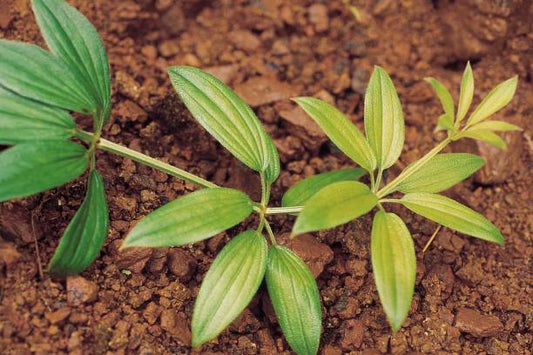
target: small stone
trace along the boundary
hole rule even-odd
[[[98,295],[98,287],[96,283],[88,280],[80,276],[69,276],[66,283],[67,285],[67,300],[68,304],[72,306],[76,306],[81,305],[85,303],[92,303],[97,299]]]
[[[1,1],[0,4],[3,8],[4,6],[4,10],[0,12],[0,29],[7,30],[10,25],[14,17],[12,11],[7,9],[6,7],[10,6],[7,4],[1,4]]]
[[[310,118],[300,106],[289,109],[284,109],[279,112],[280,117],[284,119],[291,127],[290,132],[302,140],[310,150],[318,150],[322,144],[328,140],[327,136],[317,123]]]
[[[182,249],[174,248],[169,251],[168,256],[168,267],[171,272],[175,275],[180,278],[181,281],[189,281],[196,268],[197,264],[196,260],[186,252]]]
[[[177,312],[171,309],[166,309],[161,313],[160,322],[161,328],[185,345],[189,345],[191,341],[191,333],[188,327],[188,321],[186,315],[182,312]]]
[[[87,314],[79,312],[73,312],[75,313],[71,313],[69,318],[69,322],[75,324],[83,324],[87,322],[88,321],[88,317]]]
[[[136,198],[131,197],[119,196],[114,196],[111,201],[115,207],[126,212],[131,216],[134,216],[137,209],[137,202]]]
[[[230,41],[234,44],[237,49],[240,49],[250,53],[256,50],[260,47],[261,43],[258,37],[251,32],[247,30],[236,30],[228,34]]]
[[[161,42],[159,46],[159,51],[163,57],[168,58],[169,58],[179,53],[180,49],[178,42],[171,40],[166,40],[162,42]]]
[[[41,231],[35,222],[32,227],[31,212],[26,209],[15,204],[5,204],[0,207],[0,225],[5,233],[17,240],[22,240],[25,244],[33,243],[35,239],[39,240],[42,235]]]
[[[351,320],[346,321],[344,328],[344,333],[343,338],[341,342],[341,345],[344,350],[350,350],[359,349],[362,345],[364,333],[364,327],[363,323],[359,320],[349,319]]]
[[[112,338],[109,343],[110,348],[115,350],[125,346],[128,344],[128,338],[130,326],[130,323],[124,320],[119,320],[115,326],[113,333]]]
[[[160,308],[156,303],[152,302],[150,302],[146,307],[144,311],[143,312],[143,318],[151,325],[155,324],[161,313],[161,309]]]
[[[80,347],[82,343],[82,339],[81,332],[79,331],[74,331],[70,336],[68,341],[68,345],[67,346],[69,351],[72,351]]]
[[[256,107],[282,100],[286,100],[296,95],[295,89],[289,84],[280,81],[275,78],[263,76],[257,76],[249,79],[245,82],[238,85],[235,88],[236,93],[243,98],[246,103],[253,107]]]
[[[45,317],[50,323],[54,325],[59,323],[64,320],[70,315],[71,311],[72,310],[68,307],[64,307],[62,308],[57,310],[53,312],[47,312],[45,313]]]
[[[230,326],[229,329],[234,332],[242,334],[254,333],[258,331],[261,326],[261,324],[251,311],[247,307],[241,314]]]
[[[122,250],[118,255],[116,262],[117,267],[120,269],[124,269],[129,270],[134,273],[141,273],[151,256],[152,256],[153,250],[149,248],[137,248],[133,247]]]
[[[293,239],[289,239],[287,234],[280,236],[280,243],[285,241],[285,245],[291,249],[306,262],[314,276],[317,277],[321,274],[324,269],[324,266],[330,263],[333,259],[334,254],[330,247],[325,244],[318,242],[314,236],[310,234],[303,234]]]
[[[17,250],[14,244],[6,242],[0,242],[0,267],[3,263],[8,269],[10,268],[14,265],[21,259],[21,255]]]
[[[146,58],[150,60],[154,60],[156,59],[158,54],[157,49],[155,46],[151,45],[146,45],[141,48],[141,52]]]
[[[186,18],[184,13],[182,9],[183,4],[180,2],[176,2],[173,6],[163,12],[159,24],[164,32],[169,35],[177,35],[183,31],[186,27]]]
[[[116,106],[114,114],[122,123],[132,122],[136,122],[138,121],[142,123],[146,121],[148,117],[147,113],[138,105],[134,102],[130,100],[121,100]]]
[[[135,101],[139,99],[141,87],[133,77],[124,71],[118,71],[115,76],[116,81],[119,93]]]
[[[205,71],[213,75],[226,84],[230,84],[233,80],[238,72],[240,66],[236,65],[224,65],[222,66],[216,66],[210,67],[205,69]]]
[[[317,32],[324,32],[328,30],[329,26],[328,9],[326,5],[322,4],[314,4],[309,7],[309,21],[314,25]]]
[[[466,308],[460,308],[457,313],[455,320],[455,326],[462,332],[470,334],[476,337],[486,337],[495,336],[503,330],[503,325],[498,317],[491,315],[484,315],[474,310]]]

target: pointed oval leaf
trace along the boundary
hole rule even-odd
[[[448,115],[444,114],[440,116],[439,116],[437,124],[436,131],[437,131],[444,130],[442,129],[448,130],[453,128],[453,118]]]
[[[334,183],[344,181],[355,181],[365,174],[364,170],[360,168],[351,168],[349,169],[343,169],[319,174],[308,177],[298,182],[289,189],[284,195],[281,203],[283,207],[298,206],[302,206],[315,194],[325,187]]]
[[[341,112],[333,106],[321,100],[311,97],[300,97],[294,100],[323,130],[336,146],[351,159],[366,170],[370,172],[374,170],[376,166],[376,160],[372,151],[367,141],[361,131]]]
[[[268,166],[265,171],[267,182],[273,183],[278,177],[280,173],[280,162],[278,153],[275,145],[272,139],[267,139],[267,146],[270,151],[268,155],[269,161]]]
[[[28,141],[45,140],[66,140],[74,135],[75,124],[72,118],[66,111],[45,105],[23,97],[16,94],[4,88],[0,87],[0,144],[5,144],[10,145]]]
[[[59,58],[37,46],[29,44],[5,40],[0,40],[0,85],[22,96],[57,107],[86,114],[96,112],[97,104],[89,91],[82,84],[82,80],[74,74],[66,64]]]
[[[161,247],[178,246],[193,243],[213,236],[241,222],[252,212],[252,202],[248,196],[240,191],[227,188],[211,188],[197,191],[177,199],[154,211],[139,221],[123,242],[122,248],[131,247]]]
[[[403,147],[404,139],[404,119],[401,104],[397,92],[391,79],[384,69],[376,66],[368,84],[365,98],[364,115],[364,119],[366,135],[370,145],[374,152],[377,160],[377,166],[385,169],[393,165],[400,155]]]
[[[518,81],[518,77],[516,76],[499,84],[493,89],[489,93],[478,106],[467,121],[468,125],[473,125],[486,119],[507,105],[512,99],[516,90]]]
[[[202,283],[194,308],[192,322],[192,346],[197,347],[213,339],[239,316],[248,305],[260,286],[264,276],[267,263],[268,246],[264,237],[254,231],[245,231],[232,239],[222,250],[214,261]]]
[[[460,123],[466,115],[470,107],[472,100],[474,92],[474,79],[472,69],[469,61],[463,74],[460,91],[460,95],[457,113],[456,126],[459,127]]]
[[[85,199],[66,229],[61,239],[53,257],[49,265],[49,273],[60,275],[71,275],[78,274],[85,270],[97,257],[104,242],[107,235],[109,218],[104,183],[102,178],[96,170],[92,170],[90,174],[88,182],[88,187]]]
[[[321,311],[320,296],[316,282],[313,275],[305,263],[289,249],[281,246],[274,246],[269,250],[266,277],[267,288],[278,320],[287,341],[293,350],[299,355],[313,355],[317,353],[320,340],[322,316]]]
[[[33,0],[32,5],[41,32],[50,50],[64,61],[78,77],[83,79],[83,85],[90,89],[92,95],[97,102],[101,114],[98,118],[97,127],[101,127],[109,116],[110,109],[111,91],[108,58],[103,43],[94,27],[80,12],[63,0]]]
[[[393,331],[398,331],[408,314],[410,309],[415,286],[416,274],[416,258],[413,240],[404,222],[396,214],[379,211],[374,217],[371,235],[371,256],[373,273],[381,303],[384,309]]]
[[[503,245],[504,243],[503,237],[497,227],[480,214],[465,206],[449,198],[440,195],[427,193],[411,193],[406,195],[399,201],[405,206],[414,212],[422,216],[438,223],[444,226],[468,235],[481,239]]]
[[[86,150],[78,144],[68,141],[44,141],[42,142],[30,142],[17,145],[4,151],[0,155],[0,198],[0,202],[16,198],[24,197],[44,191],[64,184],[76,178],[86,170],[88,162]]]
[[[450,126],[453,126],[453,121],[455,114],[454,112],[455,110],[453,99],[450,93],[444,85],[434,78],[430,77],[425,79],[433,88],[439,99],[444,110],[446,117],[446,124],[450,123]]]
[[[350,221],[370,211],[377,203],[377,197],[370,190],[367,186],[359,182],[351,181],[342,181],[326,186],[308,200],[298,217],[293,228],[293,235],[332,228]]]
[[[516,131],[521,130],[521,128],[513,124],[507,122],[501,121],[483,121],[469,128],[469,131],[480,131],[478,130],[485,131]]]
[[[213,76],[197,68],[181,66],[168,68],[168,72],[175,90],[196,120],[214,137],[237,158],[252,169],[261,172],[267,171],[269,166],[276,167],[271,162],[279,158],[276,151],[268,141],[272,139],[266,133],[259,120],[249,106],[228,87],[222,82]],[[272,179],[274,175],[269,173]]]
[[[415,172],[407,177],[403,182],[398,185],[397,189],[403,193],[416,192],[425,192],[436,193],[447,189],[464,180],[482,167],[485,162],[481,157],[472,154],[464,153],[447,153],[445,154],[439,154],[430,159]]]
[[[498,148],[505,150],[507,149],[507,145],[505,141],[499,136],[492,131],[484,130],[470,130],[462,132],[459,137],[464,137],[482,141],[487,143]]]

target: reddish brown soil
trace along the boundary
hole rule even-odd
[[[412,311],[402,330],[392,336],[378,301],[369,263],[369,217],[337,229],[293,241],[292,247],[309,262],[317,277],[322,296],[324,320],[321,353],[456,353],[529,354],[533,343],[532,276],[531,272],[533,215],[532,211],[533,151],[531,114],[533,107],[533,50],[532,10],[530,1],[481,1],[471,0],[351,1],[361,10],[362,20],[357,22],[341,1],[272,0],[228,1],[114,0],[72,1],[95,24],[104,39],[112,65],[114,110],[105,137],[202,175],[222,185],[238,187],[256,196],[259,187],[252,175],[196,125],[172,92],[165,70],[168,65],[187,64],[209,69],[236,89],[255,108],[279,149],[284,169],[273,190],[276,203],[285,189],[305,176],[350,165],[328,142],[323,134],[286,99],[294,95],[315,95],[335,103],[360,126],[364,88],[373,64],[381,65],[392,75],[404,106],[407,126],[405,152],[392,174],[430,149],[441,137],[432,133],[440,108],[423,77],[437,76],[456,94],[466,59],[472,61],[476,80],[476,102],[495,84],[517,73],[520,77],[519,91],[511,106],[497,117],[522,125],[525,131],[505,136],[511,146],[508,152],[495,151],[483,145],[463,144],[452,149],[478,151],[487,161],[487,167],[473,178],[452,189],[449,194],[489,217],[502,231],[507,242],[505,249],[443,229],[426,254],[421,251],[436,226],[401,209],[417,244],[418,276]],[[191,190],[195,187],[114,156],[101,153],[97,163],[106,180],[111,218],[110,235],[99,259],[79,278],[54,278],[39,271],[49,260],[65,227],[79,205],[84,193],[83,179],[38,196],[0,205],[0,346],[4,354],[68,353],[79,354],[126,353],[157,354],[190,352],[190,314],[199,285],[213,258],[229,238],[254,220],[210,240],[187,247],[151,251],[139,250],[118,254],[119,243],[134,222],[157,207]],[[262,288],[246,313],[219,337],[197,351],[203,353],[272,354],[289,352]],[[0,37],[43,44],[27,0],[0,0]],[[291,229],[291,217],[276,217],[276,231],[281,235]],[[88,127],[87,119],[78,122]]]

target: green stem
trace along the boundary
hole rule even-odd
[[[446,138],[446,139],[442,141],[424,156],[420,159],[416,161],[403,170],[401,174],[383,188],[377,192],[377,197],[381,198],[389,194],[394,191],[400,184],[417,171],[432,158],[440,152],[449,144],[451,140],[450,138]]]
[[[381,199],[380,198],[379,203],[401,203],[401,200],[399,199]]]
[[[219,186],[186,171],[141,153],[117,144],[102,138],[100,138],[96,143],[95,147],[104,151],[110,152],[124,157],[151,167],[155,169],[189,182],[205,188],[215,188]],[[76,135],[78,138],[90,144],[94,139],[95,135],[91,133],[81,130],[77,130]]]
[[[277,245],[277,241],[273,232],[270,225],[266,219],[265,220],[265,226],[272,245]]]
[[[383,168],[381,167],[379,167],[377,175],[376,183],[375,181],[374,188],[371,190],[374,192],[378,191],[380,187],[383,173]]]
[[[265,210],[267,215],[280,214],[285,214],[298,213],[302,211],[303,207],[304,206],[293,206],[289,207],[269,207]]]

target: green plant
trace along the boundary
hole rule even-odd
[[[516,77],[495,88],[462,126],[473,96],[473,81],[470,67],[465,71],[457,114],[450,94],[437,80],[429,79],[444,106],[445,114],[439,118],[439,129],[447,129],[448,137],[422,158],[409,166],[395,179],[381,187],[383,171],[395,163],[403,147],[403,113],[391,80],[382,68],[376,68],[369,84],[365,101],[365,126],[368,139],[340,112],[332,106],[313,98],[295,99],[319,124],[337,146],[361,167],[325,173],[302,180],[285,193],[281,207],[269,207],[271,186],[280,173],[280,164],[277,150],[252,110],[227,86],[209,74],[192,67],[172,67],[168,70],[173,86],[196,120],[239,160],[259,174],[262,188],[261,201],[256,202],[241,191],[221,187],[178,168],[101,138],[102,130],[111,112],[109,66],[104,47],[93,26],[76,10],[62,0],[33,0],[33,8],[50,52],[29,44],[0,40],[0,144],[14,146],[0,153],[0,202],[27,196],[59,186],[87,172],[87,196],[64,233],[49,266],[49,272],[64,275],[80,273],[95,260],[107,234],[108,216],[104,183],[96,168],[95,151],[99,149],[128,158],[205,188],[179,198],[150,213],[133,228],[121,247],[166,247],[183,245],[206,239],[240,223],[254,212],[258,217],[258,227],[234,237],[217,256],[203,282],[194,308],[192,322],[193,346],[198,346],[214,338],[244,310],[264,279],[281,327],[290,346],[299,354],[315,354],[318,349],[321,330],[320,298],[315,279],[304,262],[288,248],[278,245],[267,216],[275,214],[298,214],[292,235],[335,227],[369,212],[377,206],[371,238],[372,263],[380,298],[394,330],[399,329],[408,312],[414,287],[415,267],[414,247],[408,229],[398,216],[384,211],[383,203],[398,203],[445,226],[476,237],[502,244],[503,238],[497,229],[482,216],[450,199],[436,194],[466,178],[483,165],[481,158],[468,154],[438,154],[449,142],[466,137],[483,140],[500,147],[506,145],[493,131],[518,129],[504,122],[485,120],[510,101],[516,87]],[[93,117],[93,133],[78,128],[69,110]],[[357,181],[365,172],[369,173],[370,187]],[[395,191],[405,193],[401,199],[388,198]]]

